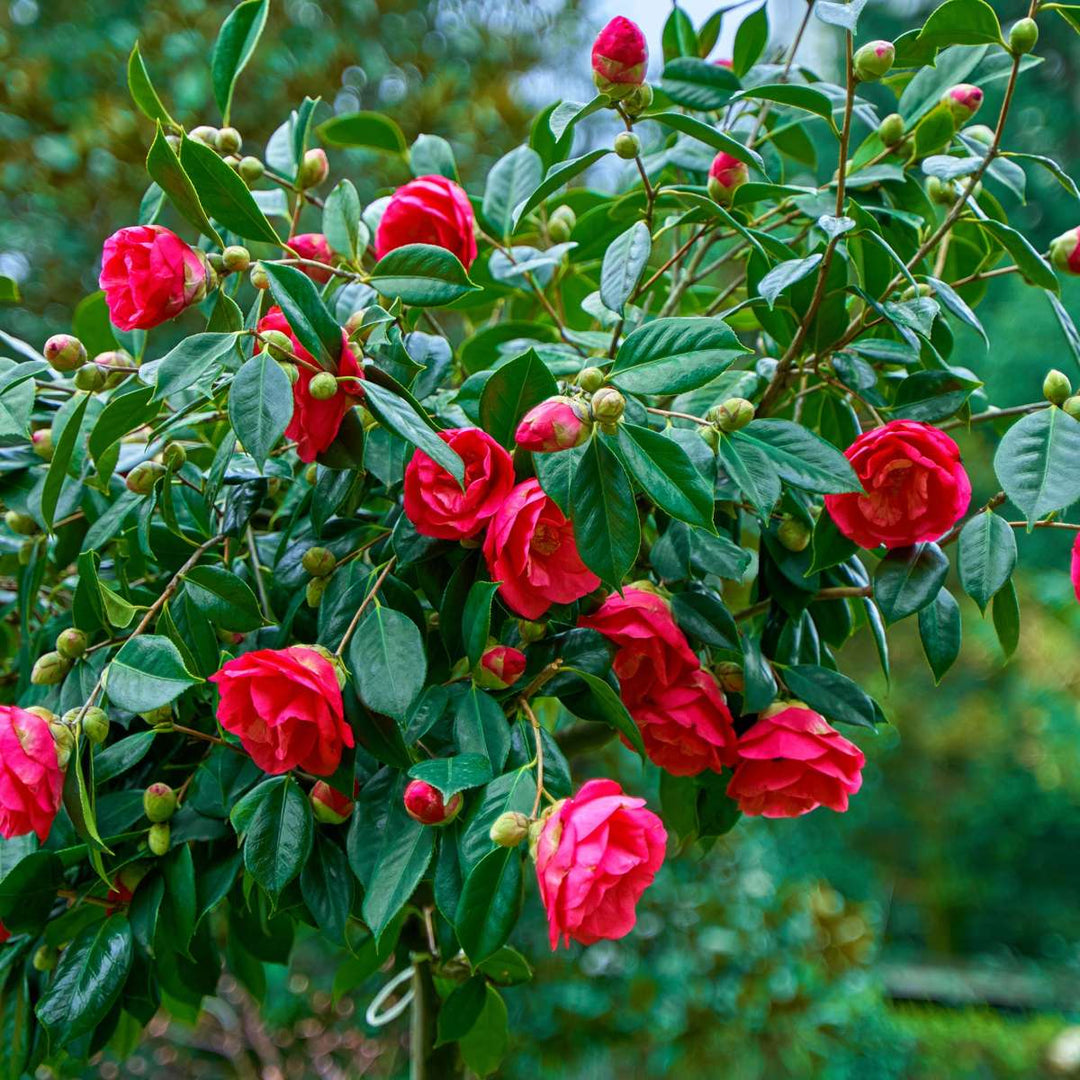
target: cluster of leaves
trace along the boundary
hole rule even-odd
[[[509,448],[522,415],[593,367],[627,399],[624,419],[576,450],[514,459],[572,519],[582,560],[611,590],[647,576],[670,591],[675,620],[709,664],[742,673],[731,711],[748,719],[779,697],[796,696],[834,722],[873,730],[885,717],[869,693],[839,670],[836,651],[865,627],[889,673],[887,626],[913,616],[938,679],[960,650],[958,604],[946,584],[950,550],[958,550],[961,588],[992,617],[1007,653],[1018,642],[1014,526],[1050,524],[1080,496],[1080,422],[1041,401],[1004,416],[985,406],[977,374],[950,363],[955,326],[983,329],[974,311],[989,277],[1013,272],[1047,295],[1074,351],[1079,341],[1050,262],[1006,220],[1028,168],[1049,169],[1072,195],[1076,186],[1051,159],[1008,152],[1006,122],[1016,78],[1036,59],[1013,55],[983,0],[949,0],[899,43],[890,88],[905,126],[902,143],[882,143],[879,111],[849,70],[860,3],[816,2],[806,12],[839,29],[849,58],[847,84],[831,85],[795,61],[770,57],[764,6],[741,24],[730,69],[709,63],[722,12],[697,30],[677,7],[663,32],[664,71],[647,112],[618,114],[644,141],[622,195],[569,184],[612,152],[602,147],[574,157],[575,131],[612,101],[558,102],[538,116],[529,141],[498,160],[477,191],[481,255],[468,270],[445,249],[414,244],[375,260],[369,248],[384,202],[364,206],[348,178],[321,200],[296,180],[315,140],[407,160],[414,174],[459,175],[451,143],[425,134],[410,143],[394,119],[366,111],[323,119],[309,98],[275,131],[265,153],[268,181],[253,192],[226,162],[174,120],[137,49],[127,68],[134,103],[154,123],[140,218],[199,232],[206,251],[241,241],[260,259],[268,290],[231,277],[184,323],[194,331],[169,351],[151,333],[114,331],[99,293],[81,303],[73,330],[92,353],[125,349],[138,369],[98,393],[83,393],[52,373],[33,345],[10,338],[0,373],[0,496],[23,530],[0,534],[11,700],[63,712],[104,701],[113,728],[103,748],[80,737],[67,768],[64,808],[44,846],[25,836],[0,844],[0,919],[15,936],[0,956],[0,1016],[16,1018],[0,1052],[16,1073],[50,1058],[87,1056],[127,1038],[164,1002],[174,1015],[194,1018],[224,964],[258,997],[266,987],[263,964],[286,961],[297,922],[314,926],[344,950],[338,989],[358,985],[391,958],[413,956],[414,1019],[448,1076],[460,1056],[478,1074],[494,1072],[508,1043],[502,988],[528,980],[531,965],[508,944],[525,900],[525,852],[493,844],[488,829],[504,811],[535,812],[539,782],[554,799],[571,794],[571,757],[618,735],[641,752],[641,736],[619,697],[607,640],[577,626],[578,605],[552,610],[543,639],[526,641],[474,549],[421,537],[400,510],[403,466],[418,447],[460,476],[461,464],[435,432],[475,424]],[[822,496],[859,489],[842,449],[881,419],[1006,426],[996,463],[1002,491],[943,539],[877,557],[856,551],[821,510]],[[266,778],[215,724],[209,678],[232,652],[297,642],[341,650],[349,674],[344,703],[359,746],[329,783],[357,802],[347,827],[315,824],[301,775]],[[363,307],[364,403],[312,469],[281,439],[293,409],[289,379],[268,352],[257,352],[254,327],[272,300],[313,357],[335,357],[344,323]],[[664,821],[683,841],[711,840],[738,820],[723,776],[660,777]],[[232,13],[211,60],[216,97],[225,113],[258,36],[263,0],[248,0]],[[320,222],[340,262],[322,290],[282,256],[283,220]],[[1005,91],[989,142],[957,128],[940,95],[962,79]],[[529,668],[518,687],[492,693],[454,674],[475,664],[490,638],[525,648]],[[406,815],[401,794],[410,776],[466,798],[461,820],[437,832]],[[164,777],[184,792],[165,856],[148,855],[141,790]],[[69,625],[90,634],[94,647],[55,686],[30,683],[34,662]],[[727,209],[708,198],[704,177],[717,150],[755,171]],[[338,562],[315,608],[305,601],[305,550],[328,547]],[[753,401],[758,416],[739,430],[720,430],[705,414],[732,396]],[[148,494],[131,491],[119,477],[178,443]],[[946,208],[926,198],[925,177],[957,183]],[[43,464],[28,436],[49,429],[52,459]],[[813,539],[790,544],[793,523]],[[1024,521],[996,513],[1008,500]]]

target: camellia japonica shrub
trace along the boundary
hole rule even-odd
[[[952,363],[954,331],[987,337],[975,311],[990,278],[1015,274],[1052,308],[1075,355],[1080,335],[1059,298],[1059,275],[1080,273],[1080,228],[1041,250],[1007,222],[1031,170],[1048,169],[1072,198],[1077,187],[1052,159],[1008,150],[1010,105],[1041,31],[1079,25],[1074,10],[1035,3],[1005,32],[984,0],[948,0],[895,42],[857,40],[861,1],[810,3],[792,48],[773,53],[764,6],[740,24],[731,60],[711,60],[721,13],[697,29],[677,7],[664,29],[662,77],[646,84],[649,45],[632,21],[612,19],[591,50],[596,97],[553,104],[486,177],[458,177],[451,143],[371,113],[340,115],[305,99],[256,153],[228,118],[265,20],[268,0],[243,0],[226,19],[209,62],[222,126],[185,125],[160,98],[136,46],[126,75],[147,126],[149,189],[103,245],[99,291],[78,304],[73,330],[36,346],[4,336],[0,396],[7,705],[0,706],[0,1056],[7,1076],[129,1045],[160,1006],[192,1020],[225,966],[258,997],[264,961],[285,961],[296,923],[315,928],[341,950],[341,992],[383,969],[410,1005],[414,1075],[492,1074],[507,1047],[505,988],[530,979],[530,962],[512,944],[523,904],[544,906],[552,949],[627,935],[639,900],[674,848],[718,837],[745,816],[843,812],[860,791],[864,742],[887,717],[840,665],[841,646],[868,633],[888,674],[888,633],[917,634],[938,680],[961,649],[960,603],[946,582],[954,559],[961,589],[992,619],[1006,655],[1018,644],[1015,530],[1053,525],[1080,495],[1080,396],[1052,369],[1038,401],[1000,411],[986,401],[977,372]],[[350,178],[332,176],[326,149],[357,147],[406,159],[416,178],[364,207]],[[842,84],[824,81],[799,61],[802,34],[812,17],[829,25],[845,64]],[[975,492],[953,435],[974,426],[1000,437],[992,486]],[[610,740],[621,741],[629,787],[573,762]],[[582,154],[574,146],[614,121],[621,133]],[[602,160],[610,192],[585,183]]]

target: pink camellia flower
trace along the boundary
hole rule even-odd
[[[592,429],[591,419],[584,403],[561,395],[547,399],[526,412],[515,433],[515,442],[522,449],[536,453],[547,453],[561,451],[582,445],[590,436]]]
[[[504,645],[495,645],[486,649],[481,657],[477,674],[477,682],[486,688],[495,689],[504,689],[512,685],[520,679],[525,670],[527,661],[524,653],[517,649]]]
[[[729,58],[718,58],[712,61],[713,66],[719,66],[730,70],[733,69],[733,61]]]
[[[892,549],[936,539],[946,533],[967,510],[971,495],[971,484],[961,461],[959,448],[951,437],[929,424],[908,420],[896,420],[860,435],[845,453],[865,491],[824,496],[826,506],[838,530],[861,547],[871,549],[881,545]]]
[[[1051,260],[1058,269],[1076,275],[1080,275],[1080,225],[1060,235],[1051,242],[1050,249]]]
[[[465,466],[465,481],[463,490],[450,473],[421,450],[415,451],[404,474],[404,513],[420,534],[440,539],[459,540],[472,537],[482,529],[498,510],[514,487],[514,469],[510,454],[488,434],[477,428],[462,428],[440,432],[438,436],[460,456]]]
[[[388,202],[376,231],[375,242],[376,257],[380,259],[392,250],[411,244],[427,244],[442,247],[452,252],[467,270],[478,255],[475,235],[475,216],[467,194],[458,184],[440,175],[428,175],[413,180],[397,190]]]
[[[227,662],[210,680],[221,693],[216,716],[224,729],[238,736],[243,747],[261,769],[274,776],[298,767],[317,776],[330,776],[340,765],[343,748],[354,746],[354,734],[344,718],[342,695],[334,665],[316,650],[300,645],[281,650],[265,649],[247,653]]]
[[[862,81],[875,81],[887,73],[892,67],[895,57],[895,48],[892,42],[885,40],[875,40],[864,45],[857,50],[853,57],[853,66],[856,76]]]
[[[616,593],[609,596],[598,610],[579,619],[578,626],[597,630],[617,646],[613,669],[619,680],[622,700],[630,707],[639,702],[656,687],[670,687],[687,680],[699,667],[699,660],[672,617],[669,606],[661,596],[644,589],[626,587],[621,596]]]
[[[501,582],[499,593],[510,608],[526,619],[538,619],[554,603],[571,603],[597,588],[601,581],[582,562],[577,549],[572,524],[540,487],[535,478],[514,487],[491,521],[482,547],[492,580]]]
[[[0,836],[8,839],[33,832],[43,844],[46,840],[60,805],[63,785],[63,773],[58,763],[56,745],[47,721],[36,714],[11,705],[0,705]]]
[[[601,940],[623,938],[636,924],[636,904],[663,862],[667,835],[660,818],[645,808],[645,800],[626,796],[615,780],[595,779],[585,783],[576,795],[555,804],[544,822],[536,844],[535,857],[540,894],[547,914],[551,949],[556,950],[560,941],[569,948],[570,938],[586,946]]]
[[[325,782],[320,780],[313,785],[310,794],[310,800],[314,815],[319,821],[329,824],[340,824],[350,817],[354,808],[354,802],[345,795]],[[358,785],[354,784],[354,795]]]
[[[941,99],[952,114],[955,122],[959,125],[964,123],[975,115],[981,106],[984,95],[982,89],[972,84],[957,84],[947,90]]]
[[[1078,532],[1072,549],[1071,566],[1071,578],[1077,600],[1080,602],[1080,534]]]
[[[743,813],[775,818],[800,816],[822,805],[839,812],[847,811],[849,796],[860,790],[865,757],[859,748],[842,736],[821,716],[801,702],[776,703],[761,714],[757,722],[740,737],[737,748],[739,760],[727,789],[728,796],[736,800]]]
[[[325,235],[320,233],[309,233],[294,236],[287,242],[300,258],[328,264],[333,262],[334,254]],[[326,284],[333,276],[331,271],[316,267],[302,265],[297,268],[318,284]]]
[[[404,803],[406,811],[410,817],[424,825],[437,826],[448,824],[456,818],[463,804],[463,796],[459,793],[454,793],[447,802],[435,787],[425,781],[417,779],[411,781],[406,787],[404,793]]]
[[[708,770],[716,772],[737,762],[736,738],[731,713],[713,676],[701,667],[668,686],[656,684],[646,697],[633,705],[629,710],[642,735],[647,756],[655,764],[676,776],[692,776]]]
[[[342,329],[342,346],[335,374],[340,377],[351,376],[349,380],[338,384],[338,392],[328,399],[317,399],[310,394],[310,383],[320,369],[315,359],[299,342],[280,308],[274,305],[259,322],[257,329],[261,333],[271,330],[279,331],[289,336],[292,354],[307,363],[297,365],[298,377],[293,386],[294,411],[284,436],[297,442],[297,454],[303,462],[311,462],[334,441],[345,415],[363,395],[358,381],[364,378],[362,367],[346,333]]]
[[[715,157],[710,167],[707,185],[710,196],[719,204],[726,206],[730,205],[737,189],[747,182],[749,176],[747,164],[721,150]]]
[[[599,92],[621,97],[644,83],[648,61],[648,48],[646,39],[640,28],[632,21],[622,16],[616,16],[601,30],[594,42],[591,55],[594,82]]]
[[[112,323],[122,330],[149,329],[173,318],[189,306],[200,301],[205,297],[214,277],[203,255],[190,247],[169,229],[155,224],[122,228],[104,242],[99,285],[104,291]]]

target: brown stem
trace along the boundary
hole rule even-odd
[[[347,629],[335,654],[339,659],[343,654],[345,649],[360,619],[368,605],[375,596],[393,567],[397,556],[392,556],[385,566],[361,603]]]
[[[823,589],[814,595],[813,602],[853,598],[868,597],[873,595],[873,586],[837,586]],[[742,621],[763,613],[768,610],[773,601],[770,597],[734,614],[735,621]]]

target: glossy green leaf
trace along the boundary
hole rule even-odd
[[[877,716],[873,701],[853,680],[839,672],[817,665],[796,665],[782,669],[782,678],[793,695],[830,720],[874,729]]]
[[[623,465],[611,449],[598,437],[594,437],[586,448],[577,465],[571,488],[571,515],[578,552],[585,565],[604,582],[617,588],[636,559],[640,545],[640,524],[632,487]]]
[[[295,267],[267,263],[262,265],[270,281],[270,288],[274,301],[282,310],[288,324],[300,344],[324,369],[336,371],[342,348],[342,329],[324,303],[314,282]]]
[[[1013,530],[1004,519],[989,511],[974,515],[966,524],[959,535],[958,550],[958,567],[961,585],[983,612],[992,598],[1010,578],[1017,562],[1017,546]]]
[[[458,942],[474,967],[490,957],[505,944],[520,916],[523,902],[522,852],[512,848],[499,848],[484,857],[465,879],[454,920]]]
[[[479,661],[487,645],[491,622],[491,605],[499,586],[497,582],[477,581],[471,586],[462,611],[462,633],[466,653],[470,666],[475,666]]]
[[[769,25],[767,4],[763,4],[748,15],[740,22],[735,38],[732,55],[732,69],[737,76],[742,77],[748,72],[760,58],[768,43],[769,35]]]
[[[211,75],[215,99],[222,113],[223,123],[228,124],[236,81],[253,54],[266,22],[269,0],[245,0],[233,9],[223,23],[211,55]]]
[[[176,124],[161,101],[151,81],[136,42],[129,56],[127,70],[128,87],[133,101],[142,113],[150,119],[161,123],[169,127],[175,128]]]
[[[896,622],[920,610],[935,600],[946,579],[949,567],[948,559],[940,547],[932,543],[921,543],[916,546],[891,550],[878,565],[874,574],[874,597],[887,624]]]
[[[163,398],[191,387],[203,378],[219,372],[222,361],[238,341],[238,333],[221,333],[207,332],[190,336],[181,341],[159,361],[155,374],[156,397]]]
[[[783,480],[807,491],[825,494],[861,491],[861,486],[850,464],[841,452],[808,429],[789,421],[774,419],[755,420],[730,437],[738,445],[749,443],[761,450],[769,459]]]
[[[431,307],[449,304],[478,289],[470,279],[465,268],[453,253],[444,248],[428,244],[410,244],[393,250],[384,255],[370,272],[368,283],[385,297],[399,300],[408,306]]]
[[[143,635],[128,639],[107,668],[105,685],[109,698],[116,706],[134,712],[146,712],[170,703],[184,691],[202,680],[188,672],[176,647],[167,637],[156,635]]]
[[[1012,656],[1019,644],[1020,622],[1020,611],[1016,591],[1011,579],[993,596],[992,615],[994,627],[1006,659]]]
[[[375,600],[362,617],[350,641],[348,652],[350,669],[356,681],[356,689],[361,701],[374,711],[402,720],[424,686],[427,670],[426,656],[419,630],[409,617]]]
[[[458,454],[436,435],[426,416],[417,411],[409,401],[372,381],[365,383],[365,404],[380,423],[390,431],[416,446],[439,464],[461,483],[464,477],[464,465]]]
[[[933,602],[921,609],[918,614],[919,632],[925,655],[934,675],[935,683],[939,683],[958,657],[961,645],[962,621],[959,606],[950,592],[943,587]]]
[[[332,941],[343,941],[352,898],[353,880],[345,854],[339,846],[322,833],[317,833],[313,847],[300,875],[300,887],[304,902],[320,928]]]
[[[270,453],[282,437],[293,415],[294,403],[292,384],[279,363],[263,349],[243,365],[232,381],[229,392],[228,410],[230,422],[237,437],[258,468],[262,470]]]
[[[712,111],[722,108],[734,97],[740,86],[739,79],[732,70],[694,56],[681,56],[670,59],[665,65],[659,86],[671,100],[682,106],[700,111]]]
[[[367,247],[370,239],[367,227],[361,219],[361,203],[355,187],[349,179],[342,179],[325,199],[322,223],[324,235],[331,248],[350,260],[357,260]]]
[[[42,517],[47,527],[52,531],[54,516],[60,495],[74,452],[82,431],[82,422],[91,398],[88,394],[81,397],[69,418],[55,447],[42,490],[41,499],[41,509]]]
[[[600,280],[600,296],[603,303],[608,309],[621,315],[639,281],[650,256],[652,244],[650,230],[644,222],[637,222],[612,241],[606,251],[602,262]]]
[[[562,670],[575,676],[582,682],[587,698],[589,715],[582,718],[591,719],[595,718],[607,724],[625,738],[644,760],[645,751],[641,733],[619,696],[606,681],[585,671],[568,666]],[[580,704],[575,700],[571,703],[580,709]]]
[[[613,151],[606,149],[595,149],[577,158],[554,165],[529,196],[514,209],[513,219],[515,231],[527,215],[563,186]]]
[[[437,830],[413,820],[406,812],[402,801],[398,798],[390,808],[372,875],[366,886],[363,904],[363,917],[378,942],[394,918],[412,895],[427,869],[432,857]]]
[[[446,758],[434,758],[420,762],[410,768],[408,775],[413,778],[423,780],[438,790],[446,800],[458,792],[485,785],[492,779],[492,769],[488,757],[482,754],[464,753]]]
[[[317,130],[320,139],[328,145],[343,147],[360,147],[404,155],[408,145],[399,126],[390,118],[376,112],[362,111],[338,115],[320,125]]]
[[[258,600],[250,587],[241,578],[223,567],[205,565],[192,568],[183,576],[186,591],[198,608],[204,612],[217,627],[230,632],[247,633],[257,629],[263,622]]]
[[[649,115],[648,119],[652,120],[688,136],[716,150],[725,152],[765,174],[764,164],[759,154],[731,136],[700,120],[682,113],[672,112],[662,112]]]
[[[1052,406],[1025,416],[1010,428],[997,448],[994,459],[995,471],[1006,495],[1024,514],[1030,523],[1050,513],[1067,507],[1080,498],[1080,472],[1075,465],[1080,458],[1080,423],[1058,408]]]
[[[459,1042],[462,1057],[473,1073],[482,1078],[495,1074],[501,1065],[509,1045],[508,1014],[502,998],[492,986],[488,985],[486,989],[486,1001],[478,1019],[472,1028]]]
[[[480,422],[484,430],[503,446],[510,447],[514,446],[514,434],[519,423],[529,409],[559,392],[558,386],[554,377],[533,348],[520,356],[501,366],[487,379],[480,400]]]
[[[919,35],[918,41],[941,48],[952,45],[1003,44],[1000,25],[993,9],[985,0],[947,0],[930,14]]]
[[[481,757],[490,763],[490,771],[496,775],[502,770],[510,751],[511,744],[509,723],[500,705],[486,692],[473,684],[467,688],[458,701],[455,709],[454,730],[454,741],[459,752],[464,755]]]
[[[491,169],[487,177],[481,211],[484,219],[492,228],[496,236],[507,238],[512,234],[515,222],[514,211],[540,185],[543,175],[543,164],[539,154],[529,146],[519,146],[510,151],[498,160]]]

